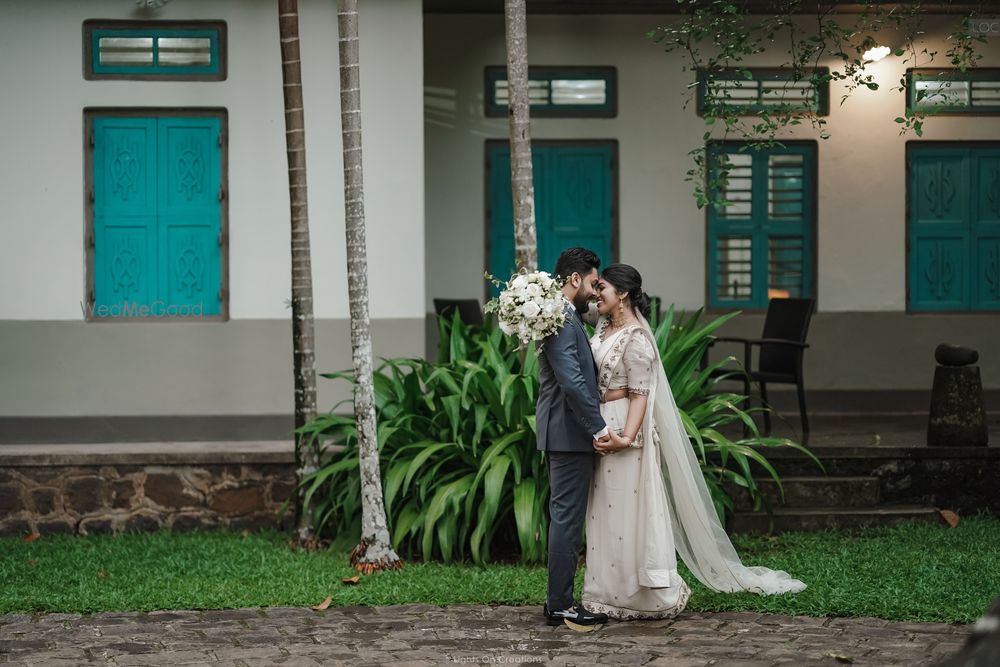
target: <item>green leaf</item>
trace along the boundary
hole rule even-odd
[[[514,511],[519,543],[522,553],[533,554],[536,550],[536,546],[538,539],[538,527],[535,522],[537,512],[536,485],[534,479],[524,479],[514,487]]]

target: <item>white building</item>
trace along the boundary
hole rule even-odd
[[[42,0],[1,4],[0,202],[0,429],[9,433],[111,432],[114,428],[191,429],[222,433],[287,428],[292,408],[289,223],[276,3],[259,0],[174,0],[157,11],[140,11],[132,0]],[[894,118],[904,114],[906,95],[891,90],[907,72],[899,57],[869,65],[882,89],[856,92],[841,106],[842,85],[829,85],[828,141],[806,125],[788,131],[802,220],[789,252],[805,269],[790,287],[818,300],[806,357],[806,385],[822,406],[921,408],[931,384],[934,345],[948,341],[978,348],[986,388],[1000,391],[1000,107],[988,104],[928,120],[922,137],[900,136]],[[672,2],[627,3],[629,14],[535,13],[529,19],[529,59],[550,103],[531,122],[540,184],[538,210],[543,264],[565,245],[590,244],[609,260],[634,263],[645,276],[647,291],[678,307],[751,310],[730,331],[759,336],[768,289],[787,287],[741,247],[697,207],[684,175],[706,128],[694,103],[683,105],[693,75],[644,36],[671,16],[656,12]],[[494,97],[505,59],[502,15],[483,2],[363,0],[361,22],[366,204],[373,332],[376,356],[420,356],[433,346],[432,298],[484,298],[483,272],[506,241],[503,187],[506,120]],[[335,2],[300,1],[318,371],[350,366],[340,141]],[[560,108],[559,80],[597,80],[605,96],[588,110]],[[986,38],[977,86],[994,95],[999,85],[1000,39]],[[123,298],[179,314],[202,313],[185,319],[103,317]],[[957,210],[953,228],[922,227],[920,191],[939,220]],[[320,379],[321,409],[346,395],[344,387]],[[927,44],[940,50],[952,16],[933,21]],[[935,185],[906,175],[951,168],[956,171]],[[762,70],[782,64],[765,55],[749,64]],[[555,11],[588,3],[545,4]],[[720,251],[737,263],[720,269]]]

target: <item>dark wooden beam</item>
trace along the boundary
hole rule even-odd
[[[527,0],[528,13],[537,14],[676,14],[680,12],[677,0]],[[424,0],[424,12],[431,14],[478,14],[503,13],[504,0]],[[922,2],[922,8],[926,13],[965,14],[975,10],[989,11],[995,10],[992,2],[967,2],[955,0],[939,2]],[[863,10],[863,4],[854,2],[831,2],[819,0],[805,0],[801,7],[801,13],[812,13],[833,8],[839,13],[855,13]],[[753,13],[768,13],[774,11],[775,0],[736,0]],[[911,5],[915,2],[901,2],[897,0],[875,0],[878,4],[888,6]]]

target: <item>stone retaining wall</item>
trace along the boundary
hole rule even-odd
[[[180,531],[221,528],[240,530],[279,527],[289,523],[290,512],[279,518],[279,508],[294,490],[294,468],[291,462],[261,462],[164,464],[160,463],[116,463],[99,465],[46,463],[39,465],[0,466],[0,536],[22,535],[36,531],[41,534],[64,533],[86,534],[153,531],[164,528]]]

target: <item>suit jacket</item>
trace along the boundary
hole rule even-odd
[[[566,303],[566,320],[564,326],[556,333],[544,339],[539,356],[539,392],[536,404],[537,445],[539,450],[570,452],[593,452],[592,444],[593,436],[605,427],[605,421],[601,415],[595,365],[588,338],[579,316],[573,307]]]

